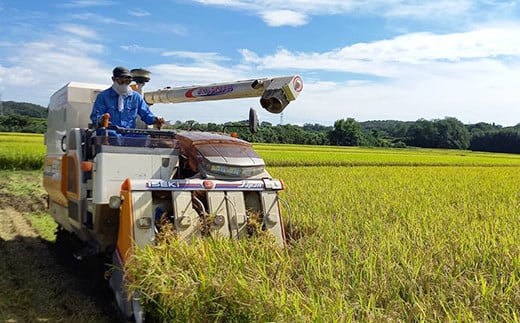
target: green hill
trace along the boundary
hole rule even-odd
[[[2,101],[2,109],[0,109],[0,114],[5,116],[8,115],[16,115],[33,118],[47,118],[47,108],[42,106],[30,103],[22,102],[6,101]]]
[[[47,108],[32,103],[8,101],[2,101],[0,107],[0,132],[12,132],[35,133],[43,133],[46,131],[47,113]]]

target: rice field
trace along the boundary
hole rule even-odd
[[[520,172],[518,156],[435,150],[400,150],[283,146],[262,145],[256,149],[265,159],[273,176],[284,180],[287,188],[281,195],[292,211],[285,213],[287,232],[292,231],[289,245],[283,249],[273,248],[265,238],[250,241],[207,240],[188,245],[170,239],[166,245],[141,251],[129,271],[152,312],[165,321],[250,322],[443,321],[518,321],[520,310]],[[291,231],[288,224],[289,214],[292,221]]]
[[[23,170],[38,169],[42,168],[45,154],[45,148],[43,134],[16,133],[0,133],[0,169],[5,170]]]
[[[265,159],[270,174],[283,180],[287,188],[280,196],[291,209],[284,208],[284,219],[289,241],[284,249],[273,247],[268,237],[262,236],[246,241],[207,239],[188,245],[164,236],[164,243],[139,251],[127,271],[134,280],[132,287],[141,291],[141,298],[152,315],[161,321],[220,322],[278,322],[482,321],[519,322],[520,305],[520,155],[477,153],[469,151],[416,149],[381,149],[254,144],[255,150]],[[17,140],[0,133],[0,165],[30,165],[25,160],[42,160],[44,155],[43,137],[19,135]]]
[[[459,150],[412,148],[405,148],[401,149],[391,148],[371,148],[349,147],[319,146],[264,144],[254,144],[255,149],[269,166],[369,166],[467,166],[471,165],[502,166],[520,166],[520,155],[510,154],[487,153]]]

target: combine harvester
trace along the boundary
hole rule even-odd
[[[44,186],[49,196],[50,214],[58,224],[57,245],[75,245],[74,255],[78,258],[100,255],[110,259],[114,269],[109,279],[109,285],[114,292],[119,309],[128,317],[142,322],[143,316],[137,295],[128,296],[123,269],[135,246],[140,247],[153,243],[163,221],[170,221],[177,237],[188,242],[192,239],[212,235],[241,239],[249,236],[248,225],[253,218],[260,222],[262,229],[268,231],[279,245],[285,244],[285,234],[277,191],[284,189],[282,181],[270,177],[263,161],[248,142],[223,134],[185,131],[178,132],[142,127],[138,129],[124,129],[108,125],[108,118],[102,128],[93,129],[89,117],[97,94],[107,86],[71,82],[52,95],[48,110],[48,125],[44,140],[47,148],[44,166]],[[259,97],[261,106],[271,113],[281,113],[289,102],[297,98],[303,87],[300,76],[266,78],[200,86],[169,88],[145,93],[142,88],[150,79],[150,72],[140,69],[132,70],[135,90],[140,92],[148,104],[186,102]],[[255,130],[258,123],[254,110],[250,110],[250,129]]]

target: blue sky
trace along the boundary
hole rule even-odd
[[[412,121],[422,118],[430,120],[454,117],[465,123],[487,122],[508,126],[520,124],[520,1],[468,0],[417,1],[413,0],[181,0],[119,1],[84,0],[56,1],[26,1],[0,0],[0,99],[47,105],[51,94],[71,81],[109,85],[112,67],[122,65],[132,68],[146,68],[152,72],[152,81],[145,87],[145,91],[171,86],[200,85],[237,80],[298,74],[304,79],[304,91],[283,113],[283,123],[332,125],[336,120],[352,117],[359,121],[374,120],[395,120]],[[153,105],[153,111],[171,121],[225,122],[246,119],[250,106],[257,110],[260,120],[278,124],[282,118],[264,111],[256,98],[212,102]]]

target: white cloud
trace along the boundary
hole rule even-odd
[[[120,46],[123,50],[134,53],[139,53],[156,54],[160,53],[165,50],[161,48],[145,47],[135,44],[132,44],[128,45],[124,45]]]
[[[153,54],[162,53],[162,60],[142,67],[152,71],[152,80],[145,90],[161,88],[165,86],[185,86],[195,84],[206,84],[259,77],[301,73],[305,81],[304,92],[284,112],[284,121],[288,123],[319,123],[329,125],[339,118],[353,117],[360,121],[382,119],[415,120],[419,118],[433,119],[453,116],[466,123],[482,121],[510,125],[520,122],[520,92],[517,88],[520,70],[520,24],[482,26],[468,32],[448,34],[412,33],[371,42],[358,43],[333,50],[318,52],[297,52],[282,48],[272,54],[264,55],[247,49],[241,49],[242,61],[239,65],[217,52],[166,51],[154,47]],[[0,91],[4,100],[26,101],[46,105],[51,94],[69,81],[76,81],[109,84],[112,66],[99,59],[107,50],[94,31],[78,24],[62,24],[58,26],[67,33],[30,42],[2,41],[0,45],[6,55],[0,63]],[[262,121],[278,123],[280,116],[268,114],[260,108],[257,98],[193,104],[154,106],[169,120],[195,119],[201,122],[220,122],[247,118],[247,108],[256,107]],[[130,52],[152,53],[151,49],[134,44],[121,47]],[[222,4],[243,5],[245,1],[211,1]],[[95,15],[82,16],[97,23],[105,18]],[[315,2],[301,0],[301,6],[315,6]],[[327,72],[334,72],[333,82]],[[373,77],[384,76],[383,82]],[[108,23],[121,23],[113,20],[104,21]],[[323,6],[325,1],[316,1]]]
[[[89,13],[82,13],[80,14],[75,14],[71,15],[72,18],[84,21],[91,23],[103,24],[112,25],[133,26],[133,24],[129,22],[95,14]]]
[[[307,15],[290,10],[273,10],[271,11],[265,11],[260,13],[262,17],[266,24],[273,27],[277,27],[286,25],[291,26],[299,26],[307,24]]]
[[[356,0],[352,1],[334,0],[265,0],[260,2],[253,0],[194,0],[192,1],[206,5],[221,6],[242,9],[249,9],[256,12],[261,12],[268,8],[271,10],[291,10],[309,12],[307,13],[314,12],[317,14],[329,13],[327,14],[351,12],[354,8],[368,6],[379,1],[370,1]]]
[[[304,90],[296,101],[292,102],[284,112],[284,122],[293,124],[314,123],[330,125],[338,119],[352,117],[359,121],[392,119],[394,120],[441,119],[448,116],[457,118],[465,123],[492,122],[506,126],[520,123],[520,112],[517,107],[520,97],[516,80],[520,78],[520,63],[505,63],[492,59],[480,59],[452,64],[441,62],[431,62],[416,70],[408,69],[384,82],[361,80],[351,80],[336,82],[319,80],[304,77]],[[257,108],[261,121],[267,121],[276,124],[280,121],[280,115],[270,114],[262,109],[256,98],[220,102],[186,103],[175,105],[158,105],[153,108],[170,121],[194,119],[200,122],[220,122],[245,119],[249,107]],[[151,66],[153,71],[160,71],[155,79],[161,85],[184,86],[194,84],[205,84],[242,79],[247,75],[251,76],[252,70],[237,72],[231,68],[205,67],[184,67],[172,65]],[[168,83],[168,76],[174,76],[176,81]]]
[[[10,58],[8,64],[0,64],[0,89],[3,93],[3,99],[25,102],[30,102],[46,106],[52,93],[71,81],[102,83],[108,83],[110,79],[110,68],[104,68],[102,64],[93,57],[104,51],[103,46],[95,43],[89,43],[75,36],[68,37],[62,36],[50,37],[35,42],[17,43],[15,48],[11,46],[10,50],[13,54]]]
[[[461,0],[455,1],[449,0],[429,1],[407,0],[353,0],[349,1],[341,0],[267,0],[259,2],[255,0],[191,0],[204,5],[225,7],[252,12],[258,15],[270,26],[279,26],[286,25],[299,26],[308,22],[307,16],[351,14],[392,17],[397,18],[406,18],[436,20],[434,21],[449,19],[450,17],[464,15],[471,11],[477,11],[482,3],[496,10],[504,10],[504,5],[498,7],[488,1],[476,0]],[[285,12],[290,13],[278,18],[270,14],[266,14],[266,8],[269,8],[268,12]],[[488,11],[482,14],[489,14]]]
[[[60,7],[65,8],[82,8],[91,7],[104,6],[108,6],[116,4],[117,3],[113,1],[99,0],[72,0],[74,1],[69,1],[62,4],[59,4]]]
[[[420,69],[419,65],[431,62],[438,62],[452,63],[467,60],[508,56],[520,58],[520,45],[516,40],[520,38],[520,25],[508,25],[510,26],[483,28],[464,33],[441,35],[429,33],[414,33],[396,37],[392,39],[377,41],[370,43],[359,43],[329,52],[319,53],[294,53],[284,49],[280,49],[274,54],[260,57],[255,53],[248,50],[241,50],[245,63],[254,64],[263,69],[284,69],[289,68],[304,70],[339,71],[388,77],[396,76],[408,69]]]
[[[128,10],[129,14],[137,17],[141,17],[150,16],[151,14],[151,13],[145,10],[138,8],[134,8],[136,9],[132,9]]]
[[[360,121],[392,119],[401,120],[416,120],[420,118],[433,119],[440,119],[448,116],[455,117],[466,123],[485,122],[496,122],[503,125],[513,125],[520,122],[520,113],[517,108],[520,96],[514,81],[520,77],[520,68],[519,64],[506,66],[493,61],[486,60],[461,65],[443,66],[444,71],[435,75],[425,75],[421,73],[410,73],[404,74],[390,82],[380,83],[375,82],[358,85],[351,85],[343,83],[322,85],[318,84],[305,84],[305,90],[297,102],[286,110],[286,120],[302,122],[301,116],[315,115],[323,122],[329,124],[340,118],[353,117]]]
[[[144,25],[139,25],[140,30],[144,31],[151,34],[165,34],[172,34],[180,36],[185,36],[189,33],[185,26],[179,24],[159,23],[151,23]]]
[[[382,12],[384,16],[393,17],[403,17],[426,18],[431,19],[434,17],[449,15],[461,15],[472,9],[477,1],[467,0],[460,0],[456,1],[450,0],[439,0],[437,1],[408,1],[388,2],[383,2],[379,5],[383,8]]]
[[[83,38],[94,39],[98,38],[98,36],[95,31],[94,31],[90,28],[84,26],[73,24],[62,24],[58,26],[58,28],[66,32]]]
[[[416,120],[420,118],[437,119],[452,115],[466,123],[483,122],[494,122],[504,125],[513,125],[520,122],[520,111],[517,107],[520,97],[516,80],[520,79],[520,44],[516,41],[520,36],[520,25],[509,24],[499,27],[483,27],[470,32],[442,35],[427,33],[415,33],[370,43],[359,43],[329,52],[317,53],[297,53],[282,49],[271,55],[261,56],[247,49],[241,50],[245,63],[263,70],[274,71],[278,70],[319,71],[359,73],[358,79],[351,76],[352,80],[339,83],[307,80],[302,95],[284,113],[284,118],[287,122],[300,123],[309,122],[308,118],[315,118],[316,122],[331,124],[339,118],[354,117],[361,121],[379,119]],[[385,76],[385,81],[371,81],[362,75]]]
[[[161,55],[167,57],[172,56],[182,58],[187,58],[199,62],[210,62],[225,61],[229,61],[230,59],[217,53],[213,52],[198,52],[178,51],[173,51],[169,52],[165,52]]]
[[[33,83],[37,81],[36,77],[30,68],[16,66],[9,68],[0,66],[0,84],[4,89],[13,86],[20,86]]]
[[[196,84],[205,84],[221,82],[240,79],[244,77],[244,73],[236,68],[232,68],[221,66],[217,64],[205,62],[207,63],[195,63],[191,65],[182,66],[177,64],[161,64],[150,66],[148,69],[152,71],[153,75],[151,85],[152,88],[156,83],[159,87],[170,86],[184,86]]]

